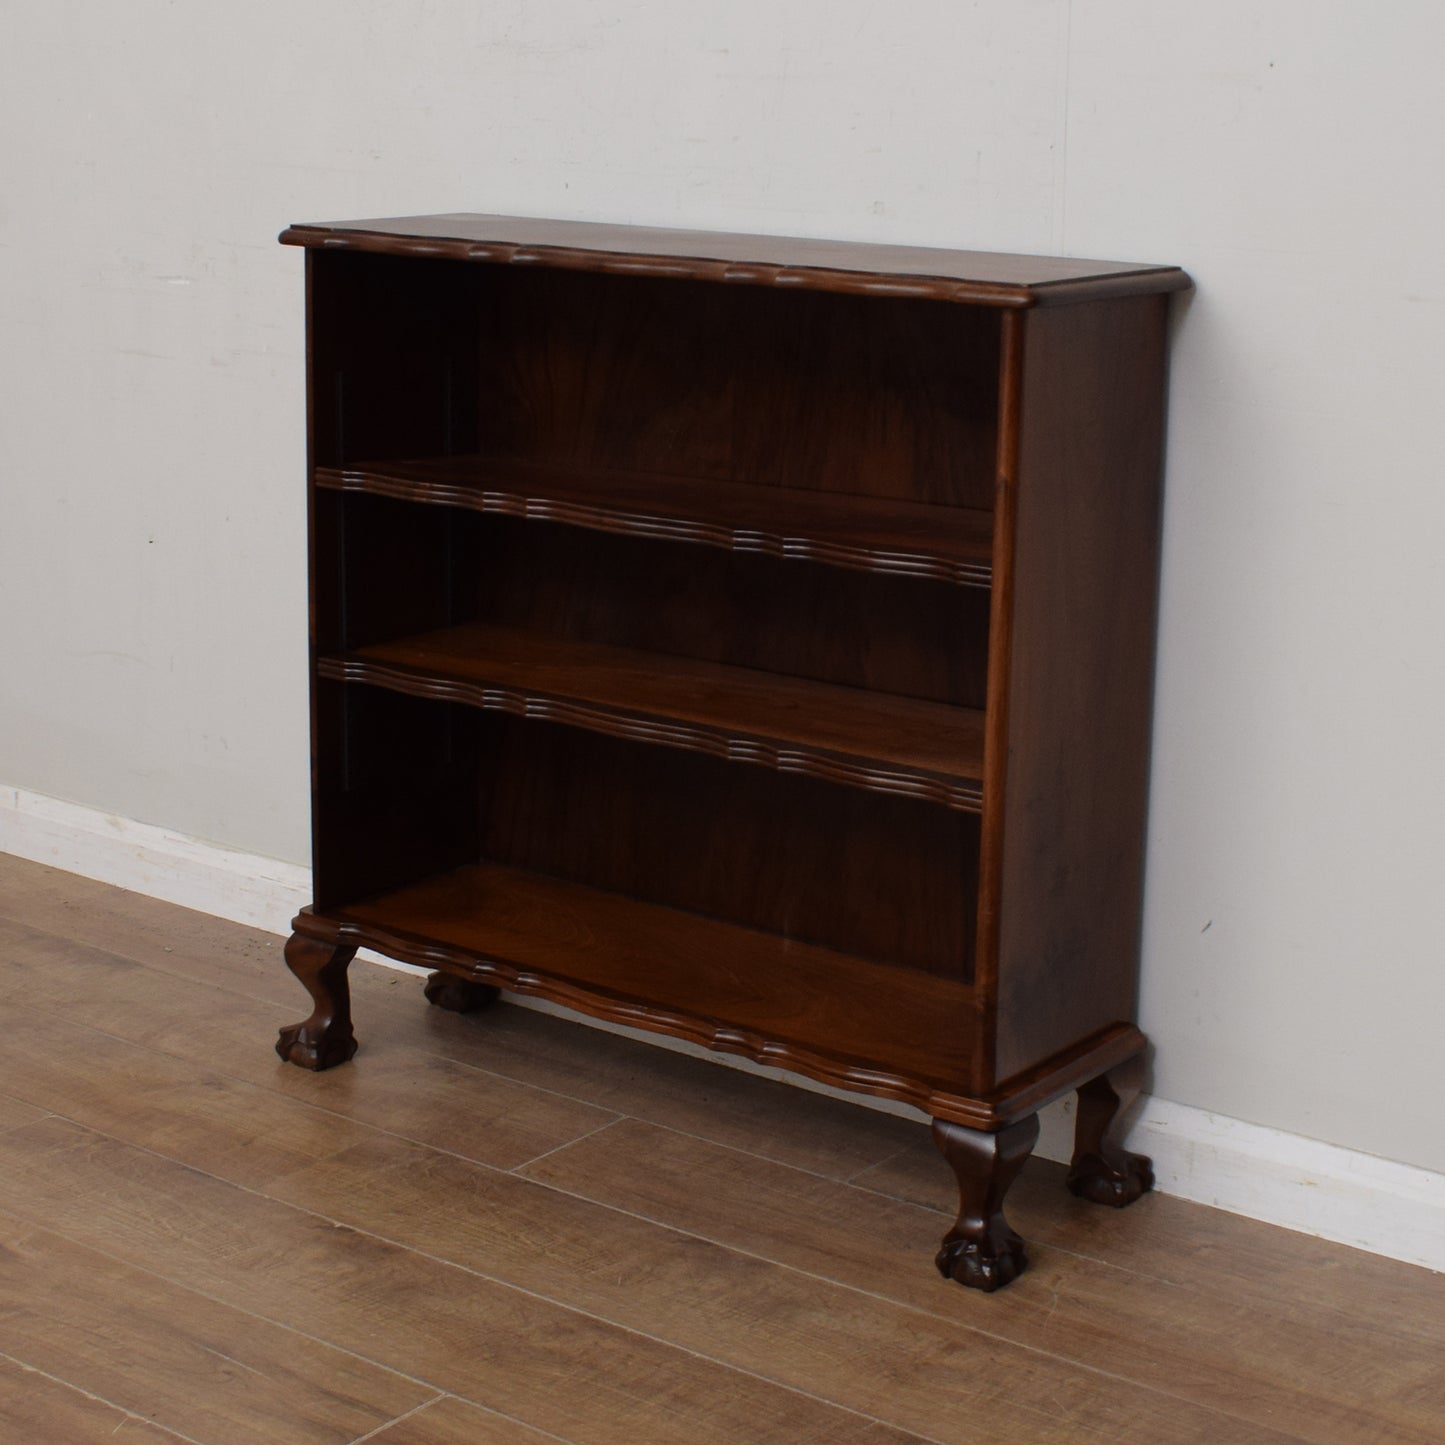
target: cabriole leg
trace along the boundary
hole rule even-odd
[[[957,1176],[960,1193],[960,1212],[956,1223],[945,1237],[936,1260],[940,1273],[967,1287],[991,1292],[1009,1283],[1027,1266],[1023,1240],[1008,1226],[1003,1213],[1005,1195],[1033,1149],[1039,1130],[1037,1115],[1031,1115],[994,1134],[935,1119],[933,1123],[933,1140]]]
[[[1153,1188],[1154,1178],[1150,1158],[1123,1150],[1106,1137],[1122,1111],[1137,1097],[1143,1081],[1143,1057],[1142,1053],[1078,1088],[1075,1147],[1066,1185],[1075,1195],[1106,1206],[1125,1207]]]
[[[294,933],[285,946],[284,955],[289,968],[311,994],[315,1007],[305,1022],[281,1028],[276,1046],[277,1054],[285,1061],[313,1070],[322,1070],[350,1060],[358,1048],[352,1030],[347,970],[356,948],[336,946]]]

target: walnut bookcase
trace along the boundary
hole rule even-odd
[[[314,904],[296,919],[286,958],[316,1004],[311,1017],[280,1032],[282,1058],[323,1069],[354,1054],[345,969],[358,945],[436,969],[427,996],[465,1010],[507,988],[919,1106],[959,1179],[962,1209],[937,1262],[962,1284],[995,1289],[1024,1267],[1002,1198],[1035,1141],[1039,1107],[1076,1087],[1081,1098],[1072,1188],[1120,1204],[1149,1188],[1148,1163],[1107,1142],[1145,1046],[1134,1013],[1153,646],[1167,294],[1189,284],[1179,269],[460,215],[291,227],[281,239],[308,249]]]

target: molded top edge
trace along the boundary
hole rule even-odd
[[[936,299],[1021,307],[1115,295],[1156,293],[1189,288],[1191,279],[1178,267],[920,247],[458,213],[429,216],[295,224],[281,234],[282,243],[325,250],[338,249],[520,265]]]

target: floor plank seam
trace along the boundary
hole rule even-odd
[[[230,1300],[178,1278],[83,1239],[78,1239],[53,1220],[25,1212],[11,1204],[0,1212],[0,1216],[7,1214],[33,1228],[43,1230],[81,1249],[86,1250],[108,1261],[206,1301],[225,1310],[232,1311],[247,1318],[272,1327],[380,1370],[406,1382],[443,1394],[448,1393],[434,1382],[376,1358]],[[156,1152],[96,1130],[88,1130],[98,1137],[106,1138],[173,1163],[178,1162]],[[196,1173],[238,1189],[242,1187],[186,1165],[180,1165]],[[269,1200],[273,1203],[284,1205],[285,1201]],[[84,1124],[77,1127],[89,1129]],[[35,1370],[39,1375],[45,1372]]]
[[[438,1392],[432,1399],[424,1401],[395,1417],[354,1438],[348,1445],[364,1445],[364,1442],[373,1440],[384,1432],[405,1421],[447,1398],[447,1392]]]
[[[54,1114],[79,1129],[187,1170],[195,1174],[335,1228],[345,1230],[494,1285],[637,1338],[790,1393],[885,1428],[900,1428],[870,1413],[706,1353],[523,1286],[315,1210],[267,1195],[264,1191],[231,1181],[144,1145],[140,1145],[68,1117]],[[13,1215],[128,1268],[135,1269],[215,1303],[340,1352],[442,1394],[455,1394],[437,1383],[228,1300],[71,1236],[51,1222],[12,1210]],[[920,1433],[908,1428],[928,1445],[951,1445]],[[487,1410],[485,1402],[460,1394],[458,1398]]]
[[[527,1182],[535,1185],[541,1182],[521,1174],[521,1172],[558,1153],[591,1139],[622,1122],[627,1116],[620,1115],[576,1138],[564,1141],[544,1151],[535,1157],[500,1172],[516,1175],[527,1178]],[[483,1164],[478,1160],[467,1161],[488,1168],[496,1167]],[[421,1141],[415,1141],[428,1148],[436,1147]],[[454,1154],[450,1157],[463,1158],[467,1157]],[[436,1152],[445,1153],[449,1151],[439,1150]]]
[[[28,1373],[33,1374],[65,1389],[116,1411],[139,1424],[144,1425],[187,1445],[206,1445],[206,1443],[142,1415],[127,1407],[5,1352],[0,1352],[0,1361],[5,1361]]]
[[[406,1144],[432,1151],[440,1155],[500,1173],[522,1168],[535,1161],[529,1159],[520,1164],[503,1168],[428,1140],[374,1123],[342,1110],[331,1108],[269,1084],[261,1083],[215,1065],[201,1070],[192,1058],[168,1051],[162,1044],[144,1046],[143,1053],[159,1055],[175,1063],[182,1063],[197,1071],[195,1081],[210,1077],[284,1099],[295,1106],[335,1119],[344,1120],[355,1128]],[[132,1039],[92,1024],[79,1021],[68,1021],[70,1027],[86,1030],[129,1048],[141,1050],[142,1046]],[[49,1109],[43,1104],[14,1095],[16,1102],[41,1111],[44,1117],[60,1118],[84,1128],[93,1129],[93,1125]],[[529,1089],[536,1086],[478,1069],[472,1071]],[[597,1131],[593,1131],[564,1141],[537,1158],[569,1146]],[[578,1103],[587,1103],[543,1088],[537,1088],[536,1092]],[[25,1012],[42,1012],[27,1004],[10,1002],[5,1007]],[[289,1077],[284,1071],[295,1067],[277,1062],[277,1078]],[[607,1128],[621,1121],[626,1115],[618,1114],[598,1128]],[[18,1129],[41,1121],[32,1120],[9,1127]],[[585,1105],[593,1110],[603,1112],[597,1105]],[[96,1133],[111,1137],[102,1130],[94,1129]],[[172,1160],[193,1168],[183,1160]],[[0,1128],[0,1135],[8,1131]]]
[[[1232,1413],[1227,1407],[1208,1406],[1146,1381],[1141,1381],[988,1329],[979,1324],[886,1295],[870,1289],[808,1270],[804,1267],[775,1259],[710,1235],[687,1229],[649,1215],[614,1204],[606,1203],[547,1181],[529,1180],[582,1202],[609,1209],[637,1220],[728,1251],[744,1258],[806,1278],[833,1288],[846,1290],[884,1305],[947,1324],[1009,1348],[1021,1350],[1051,1362],[1135,1389],[1147,1390],[1159,1397],[1193,1407],[1213,1409],[1224,1420],[1236,1420],[1246,1424],[1257,1424],[1252,1418]]]
[[[273,998],[261,996],[242,989],[232,988],[210,980],[198,980],[191,975],[160,967],[151,960],[136,958],[133,955],[108,948],[31,924],[22,919],[10,920],[61,942],[71,943],[78,947],[112,956],[168,978],[175,978],[194,986],[198,984],[240,997],[260,1006],[286,1008],[284,1004],[278,1004]],[[439,1052],[434,1054],[428,1053],[425,1057],[442,1059],[451,1064],[487,1078],[496,1079],[512,1085],[534,1090],[543,1095],[594,1109],[605,1108],[578,1094],[536,1083],[532,1080],[520,1078],[513,1074],[502,1073],[466,1059],[457,1057],[447,1048],[445,1040],[441,1040]],[[813,1177],[832,1183],[851,1183],[854,1176],[846,1178],[809,1169],[775,1157],[749,1150],[739,1149],[735,1146],[720,1144],[704,1135],[700,1135],[668,1125],[655,1122],[642,1116],[629,1114],[624,1110],[616,1110],[617,1118],[602,1127],[607,1127],[623,1119],[635,1119],[639,1122],[665,1129],[685,1137],[693,1138],[725,1148],[731,1148],[747,1157],[760,1159],[766,1162],[796,1169]],[[222,1067],[212,1066],[212,1071],[223,1077],[255,1087],[264,1088],[269,1092],[281,1094],[285,1097],[296,1099],[295,1095],[267,1084],[261,1084],[256,1081],[228,1071]],[[460,1155],[423,1140],[375,1125],[367,1124],[366,1127],[375,1128],[391,1137],[403,1139],[437,1149],[441,1152],[451,1154],[455,1157],[466,1158],[470,1156]],[[136,1046],[134,1040],[112,1033],[108,1030],[93,1024],[76,1023],[76,1027],[85,1027],[119,1042]],[[297,1101],[334,1117],[343,1117],[356,1122],[353,1116],[309,1100],[298,1099]],[[194,1062],[184,1055],[172,1053],[165,1048],[162,1035],[162,1042],[147,1046],[169,1058],[188,1064]],[[901,1151],[895,1151],[883,1159],[864,1166],[857,1172],[862,1173],[897,1156]],[[857,1186],[886,1198],[898,1198],[901,1203],[914,1203],[878,1189],[868,1189],[868,1186]],[[723,1069],[727,1066],[707,1059],[696,1059],[697,1063],[702,1066]],[[284,936],[277,935],[278,965],[280,958],[280,946],[284,941]],[[537,1161],[532,1159],[511,1168],[520,1169]],[[379,972],[384,971],[384,965],[369,965]],[[908,1121],[918,1123],[921,1128],[925,1122],[921,1115],[919,1121]],[[304,1007],[304,1001],[298,1000],[295,1007]],[[362,1050],[358,1050],[359,1055],[365,1050],[364,1044]],[[923,1205],[922,1207],[933,1209],[932,1206]],[[0,912],[0,918],[8,916]],[[16,1006],[23,1007],[27,1006],[22,1003]],[[780,1089],[787,1086],[779,1084]],[[946,1211],[934,1211],[942,1214]],[[851,1106],[860,1109],[862,1106]],[[564,1144],[557,1147],[568,1147]],[[285,1077],[284,1073],[277,1077]],[[545,1155],[538,1155],[539,1159]]]
[[[674,1348],[727,1369],[735,1370],[783,1389],[789,1390],[881,1424],[887,1424],[871,1415],[840,1403],[746,1368],[690,1348],[578,1307],[565,1301],[488,1274],[482,1270],[447,1259],[372,1230],[356,1226],[326,1214],[281,1200],[275,1200],[262,1189],[236,1183],[145,1145],[137,1144],[86,1123],[61,1114],[51,1116],[64,1119],[77,1127],[125,1146],[139,1150],[229,1187],[272,1202],[333,1226],[352,1230],[358,1234],[416,1254],[442,1266],[451,1268],[536,1299],[667,1347]],[[590,1199],[585,1195],[561,1187],[551,1182],[532,1179],[528,1176],[522,1176],[535,1186],[669,1231],[686,1238],[692,1238],[788,1273],[812,1280],[832,1288],[841,1289],[923,1318],[932,1319],[1008,1348],[1020,1350],[1056,1364],[1086,1372],[1102,1379],[1149,1391],[1163,1399],[1174,1400],[1193,1406],[1199,1403],[1153,1384],[1129,1379],[1116,1373],[995,1332],[980,1325],[935,1312],[843,1281],[834,1280],[798,1266],[774,1260],[747,1250],[738,1248],[694,1231],[683,1229],[632,1210]],[[471,1167],[501,1174],[507,1173],[463,1155],[457,1155],[420,1141],[411,1140],[404,1136],[392,1135],[406,1142],[457,1158]],[[433,1389],[439,1388],[434,1382],[412,1376],[403,1371],[396,1371],[415,1382]],[[1220,1410],[1222,1419],[1241,1419],[1236,1415]],[[267,1316],[256,1315],[272,1324],[281,1324]],[[317,1339],[320,1344],[332,1345],[331,1341]],[[382,1362],[369,1360],[374,1365]]]
[[[284,1207],[311,1218],[410,1253],[439,1265],[483,1280],[604,1325],[809,1398],[880,1425],[891,1423],[867,1412],[762,1373],[602,1315],[565,1300],[522,1285],[332,1215],[268,1195],[263,1190],[239,1184],[143,1145],[138,1145],[76,1120],[67,1120],[80,1128],[182,1167],[224,1185]],[[1171,1391],[998,1333],[980,1325],[937,1312],[746,1250],[625,1208],[601,1202],[548,1182],[528,1178],[528,1182],[554,1193],[717,1247],[764,1265],[839,1290],[843,1290],[922,1318],[934,1320],[1008,1349],[1015,1349],[1059,1365],[1198,1409],[1199,1403]],[[461,1158],[470,1166],[498,1173],[506,1173],[462,1156],[451,1156]],[[1223,1420],[1249,1420],[1217,1407],[1205,1407],[1215,1409]],[[439,1388],[434,1382],[394,1371],[431,1388]],[[486,1403],[462,1396],[471,1403],[487,1408]],[[1054,1422],[1057,1418],[1035,1410],[1044,1418]],[[276,1325],[280,1323],[265,1316],[256,1316]],[[321,1339],[317,1342],[341,1348]]]
[[[193,973],[165,967],[151,958],[140,957],[121,948],[99,944],[19,917],[0,906],[0,920],[44,935],[58,942],[109,955],[124,962],[148,969],[163,976],[194,984],[198,981]],[[206,985],[257,1004],[272,1007],[287,1007],[274,996],[253,992],[245,988],[206,979]],[[262,936],[273,941],[277,959],[277,976],[283,978],[287,977],[282,950],[288,934],[253,934],[253,939]],[[210,923],[225,922],[211,915],[201,914]],[[189,955],[177,954],[178,963],[186,962]],[[184,912],[193,912],[178,905],[164,904]],[[302,1008],[305,1001],[297,1000]]]

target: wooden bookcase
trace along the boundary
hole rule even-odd
[[[1035,1141],[1039,1107],[1077,1087],[1080,1133],[1070,1187],[1107,1203],[1127,1203],[1150,1185],[1148,1163],[1108,1143],[1109,1122],[1137,1084],[1143,1040],[1134,1019],[1154,626],[1168,293],[1189,284],[1176,268],[457,215],[291,227],[280,239],[307,248],[314,904],[296,919],[286,958],[316,1004],[308,1020],[281,1031],[280,1056],[314,1070],[354,1054],[345,969],[358,945],[436,969],[427,996],[465,1010],[507,988],[919,1106],[959,1179],[962,1209],[937,1262],[961,1283],[992,1290],[1023,1268],[1023,1246],[1003,1220],[1003,1196]]]

